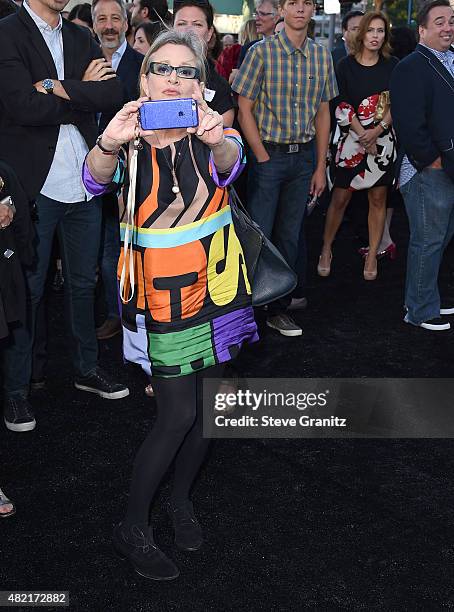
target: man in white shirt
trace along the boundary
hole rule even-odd
[[[130,393],[126,387],[111,380],[98,366],[98,349],[94,326],[94,293],[101,221],[101,203],[86,192],[82,182],[82,166],[88,150],[94,146],[97,133],[95,113],[112,110],[122,102],[121,88],[111,67],[102,56],[89,31],[62,19],[60,12],[67,4],[66,0],[28,0],[18,13],[0,22],[0,77],[2,84],[0,91],[0,150],[8,153],[9,161],[19,178],[30,201],[35,203],[36,256],[33,267],[26,270],[29,297],[27,325],[14,330],[11,344],[5,352],[4,381],[4,420],[9,430],[22,432],[34,429],[35,421],[28,398],[37,307],[42,298],[54,234],[58,232],[64,266],[68,323],[73,342],[70,349],[75,371],[75,387],[111,399],[123,397]]]

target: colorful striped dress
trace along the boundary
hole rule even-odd
[[[227,187],[239,174],[244,166],[244,150],[240,136],[234,129],[225,128],[225,136],[238,144],[238,159],[229,175],[218,175],[209,148],[191,134],[163,149],[157,149],[142,140],[143,148],[139,150],[132,244],[134,261],[134,294],[131,301],[121,303],[124,355],[127,360],[140,364],[146,373],[156,376],[170,377],[190,374],[218,363],[226,362],[237,355],[243,343],[256,341],[258,337],[251,301],[251,290],[242,250],[233,226]],[[98,195],[118,186],[122,180],[121,165],[117,169],[110,186],[97,184],[84,164],[84,182],[89,192]],[[173,193],[172,165],[181,191]],[[126,227],[120,210],[120,231],[123,240]],[[122,247],[118,266],[119,276],[123,267],[124,252]],[[131,287],[126,278],[126,295]],[[127,260],[126,271],[130,268]]]

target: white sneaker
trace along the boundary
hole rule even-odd
[[[440,315],[453,315],[454,313],[454,307],[441,307],[440,310]]]
[[[444,321],[439,317],[420,323],[419,326],[426,329],[433,331],[445,331],[450,329],[450,323]]]

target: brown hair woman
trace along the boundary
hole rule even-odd
[[[367,189],[369,204],[368,224],[369,234],[369,249],[363,272],[365,280],[375,280],[377,276],[377,251],[383,232],[386,214],[386,204],[387,190],[393,179],[396,149],[389,102],[389,83],[392,72],[398,60],[390,55],[389,36],[389,26],[386,16],[379,12],[368,12],[361,19],[359,30],[352,46],[351,54],[338,62],[339,105],[336,110],[336,117],[341,133],[336,158],[336,171],[333,192],[326,219],[322,250],[317,268],[319,276],[328,276],[331,270],[332,244],[343,218],[345,210],[354,191]]]

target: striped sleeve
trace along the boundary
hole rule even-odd
[[[252,100],[256,100],[261,89],[264,76],[264,67],[260,44],[257,44],[250,48],[234,79],[232,86],[233,91],[242,96]]]

